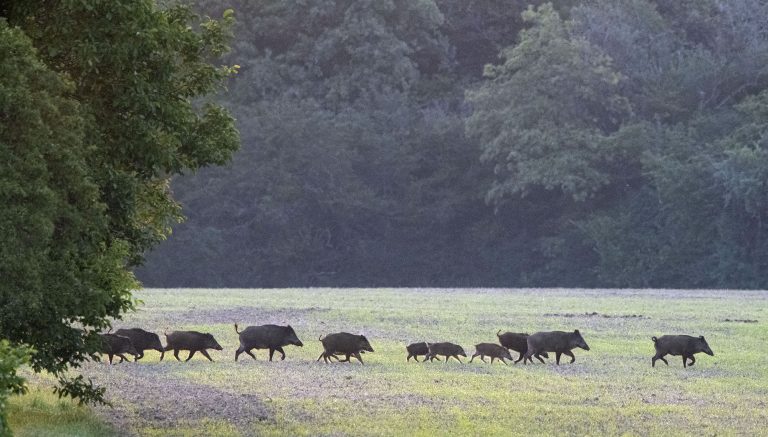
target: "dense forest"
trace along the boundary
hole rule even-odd
[[[234,41],[226,62],[240,67],[219,100],[235,115],[243,144],[229,166],[203,169],[174,179],[171,187],[187,218],[164,243],[151,252],[137,274],[146,286],[265,287],[304,286],[461,286],[768,287],[768,5],[764,0],[597,0],[541,2],[528,0],[195,0],[195,9],[217,18],[229,7],[235,11]]]

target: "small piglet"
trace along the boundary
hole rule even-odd
[[[439,355],[447,357],[445,359],[445,363],[452,357],[462,363],[459,356],[467,356],[462,347],[456,344],[448,342],[443,342],[439,343],[427,343],[428,349],[428,353],[423,361],[431,360]]]
[[[237,324],[234,324],[235,330],[239,335],[240,345],[235,354],[235,361],[237,361],[240,354],[244,352],[249,355],[254,359],[256,358],[251,351],[253,349],[269,349],[269,361],[273,361],[273,355],[275,351],[281,353],[281,360],[284,360],[286,356],[282,346],[293,345],[303,347],[303,343],[299,339],[291,326],[280,326],[271,324],[258,326],[249,326],[239,332]]]
[[[476,356],[480,356],[481,361],[486,362],[484,358],[486,356],[491,357],[491,363],[493,363],[495,359],[500,359],[506,366],[505,358],[511,360],[513,359],[508,349],[497,344],[489,343],[482,343],[475,345],[476,351],[470,359],[470,364]]]
[[[571,332],[556,331],[548,332],[540,332],[530,335],[527,340],[527,351],[525,357],[528,358],[542,352],[555,352],[556,356],[556,362],[558,366],[562,353],[571,357],[570,364],[576,360],[571,350],[577,347],[589,351],[590,349],[578,330]]]
[[[144,357],[144,350],[155,350],[161,353],[161,361],[164,354],[164,350],[159,337],[156,333],[149,332],[139,328],[132,328],[130,329],[118,329],[115,334],[129,338],[136,349],[138,353],[135,357],[135,362]]]
[[[527,343],[528,333],[519,333],[507,332],[501,335],[501,330],[498,330],[497,336],[501,345],[508,349],[513,350],[519,353],[518,359],[513,362],[517,363],[524,359],[524,365],[529,361],[533,363],[531,358],[526,358],[525,355],[528,349]],[[547,352],[543,351],[533,357],[536,358],[542,363],[546,363],[541,357],[549,358]]]
[[[123,355],[127,353],[135,356],[139,354],[128,337],[108,333],[106,334],[99,334],[102,341],[101,347],[98,351],[108,355],[109,363],[112,364],[114,356],[119,356],[121,363],[128,359]]]
[[[655,347],[656,353],[652,359],[652,367],[655,367],[655,362],[659,359],[668,365],[668,361],[664,358],[667,354],[675,356],[682,356],[684,368],[695,364],[694,353],[703,352],[713,357],[714,354],[703,336],[696,337],[685,335],[664,335],[660,337],[652,337]],[[686,362],[690,359],[689,363]]]
[[[207,352],[206,349],[222,350],[223,349],[210,333],[202,333],[194,331],[175,331],[166,335],[166,344],[165,351],[174,350],[173,354],[176,359],[181,361],[178,354],[180,350],[186,350],[190,352],[189,355],[185,361],[189,361],[193,356],[198,351],[212,362],[213,360]]]
[[[338,354],[343,354],[346,358],[341,362],[349,362],[351,357],[355,357],[362,364],[364,364],[360,354],[364,351],[375,352],[364,335],[359,335],[343,332],[326,335],[325,337],[319,337],[324,349],[324,351],[316,361],[319,361],[321,358],[327,363]]]

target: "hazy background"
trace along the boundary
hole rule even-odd
[[[136,273],[150,287],[435,286],[768,287],[768,188],[768,4],[761,0],[613,0],[540,2],[509,0],[305,0],[231,1],[200,0],[193,3],[214,18],[233,7],[238,21],[228,62],[242,67],[222,99],[237,117],[243,146],[230,165],[174,179],[173,190],[188,218]]]

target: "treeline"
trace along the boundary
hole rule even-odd
[[[137,273],[146,286],[493,286],[768,287],[768,155],[768,4],[761,0],[610,0],[537,2],[514,0],[301,0],[229,1],[197,0],[195,6],[214,17],[233,7],[237,21],[230,62],[241,67],[222,99],[237,117],[243,146],[229,167],[207,169],[173,181],[173,190],[188,217]]]

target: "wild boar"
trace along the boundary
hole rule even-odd
[[[174,350],[173,356],[179,361],[181,361],[178,354],[180,350],[189,350],[189,355],[185,362],[190,360],[197,351],[201,352],[201,354],[211,361],[214,361],[207,352],[206,349],[222,350],[223,349],[210,333],[202,333],[194,331],[175,331],[166,335],[166,344],[165,351]]]
[[[696,337],[685,335],[664,335],[660,337],[651,337],[654,344],[656,353],[652,359],[652,367],[655,367],[655,362],[659,359],[668,365],[668,361],[664,358],[667,354],[675,356],[681,355],[684,367],[695,365],[694,353],[703,352],[713,357],[714,354],[703,336]],[[686,362],[690,359],[689,363]]]
[[[519,358],[513,363],[517,363],[522,360],[526,365],[529,360],[532,364],[532,360],[530,357],[526,358],[525,354],[528,348],[527,343],[528,333],[519,333],[507,332],[501,335],[501,330],[498,330],[497,336],[501,345],[508,349],[514,350],[519,353]],[[542,357],[549,359],[547,352],[542,351],[533,357],[537,358],[541,363],[545,363]]]
[[[144,357],[144,350],[155,350],[161,353],[161,361],[164,355],[164,349],[157,334],[138,328],[132,328],[128,329],[119,329],[114,333],[117,335],[128,337],[131,341],[138,353],[135,357],[135,362]]]
[[[338,361],[350,361],[350,357],[355,357],[362,364],[364,364],[360,354],[362,351],[375,352],[364,335],[357,335],[343,332],[326,335],[325,337],[319,337],[324,349],[324,351],[316,361],[318,361],[322,358],[326,363],[333,358],[337,355],[342,354],[346,356],[345,360]]]
[[[445,359],[445,363],[452,357],[461,363],[463,363],[458,356],[462,356],[466,357],[466,354],[461,346],[448,342],[442,342],[438,343],[427,343],[428,349],[428,353],[423,361],[431,360],[439,355],[447,357]]]
[[[416,342],[418,343],[413,343],[405,347],[408,353],[407,360],[408,361],[413,357],[417,363],[419,361],[417,356],[425,356],[428,354],[429,350],[426,342]]]
[[[500,359],[506,366],[505,358],[512,360],[513,359],[508,349],[497,344],[487,343],[482,343],[475,345],[476,351],[471,357],[470,362],[471,363],[475,357],[480,356],[481,361],[486,362],[484,358],[486,356],[491,357],[491,363],[493,363],[495,359]]]
[[[529,358],[541,352],[555,352],[556,356],[556,362],[558,366],[562,353],[571,357],[570,364],[576,360],[571,350],[578,347],[588,351],[590,349],[578,330],[571,332],[556,331],[548,332],[539,332],[529,336],[527,339],[527,351],[525,356]]]
[[[108,355],[109,363],[112,364],[114,355],[120,357],[121,363],[128,359],[123,355],[127,353],[135,356],[139,354],[128,337],[108,333],[106,334],[99,334],[102,341],[101,347],[98,352]]]
[[[249,355],[254,359],[256,359],[255,355],[250,351],[253,349],[269,349],[269,361],[273,361],[273,355],[275,351],[281,353],[281,360],[284,360],[286,356],[282,346],[293,345],[303,347],[303,343],[299,340],[295,332],[291,326],[280,326],[271,324],[258,326],[249,326],[239,332],[237,324],[234,324],[235,330],[239,335],[240,345],[235,354],[235,361],[237,361],[240,354],[244,352]]]

